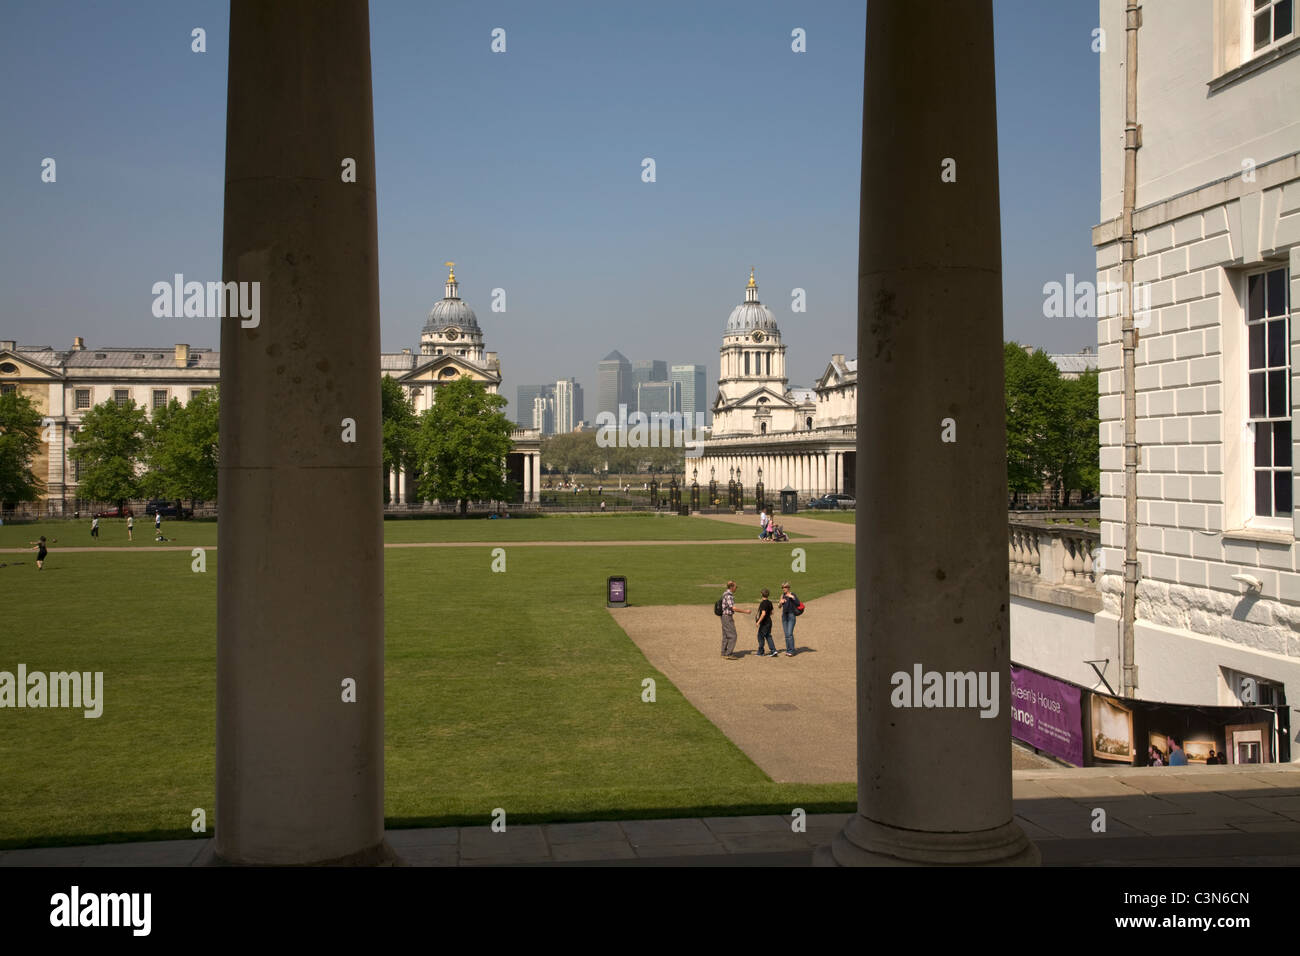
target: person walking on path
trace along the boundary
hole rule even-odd
[[[748,609],[735,607],[734,594],[737,586],[735,580],[727,581],[726,589],[722,596],[722,658],[726,660],[739,660],[734,654],[735,647],[737,640],[737,633],[734,620],[734,615],[737,611],[748,614]]]
[[[1172,767],[1175,766],[1187,766],[1187,759],[1185,753],[1179,740],[1171,736],[1167,736],[1167,743],[1169,750],[1168,765]]]
[[[92,539],[97,539],[99,535],[99,520],[98,516],[92,517],[91,535]]]
[[[128,533],[128,540],[133,541],[133,513],[128,512],[126,525]]]
[[[795,652],[794,633],[797,612],[800,602],[797,596],[790,590],[791,586],[788,581],[782,583],[782,595],[780,601],[781,606],[782,622],[786,646],[785,653],[786,657],[793,657]]]
[[[34,542],[29,542],[37,553],[37,558],[36,563],[38,571],[43,570],[43,565],[48,553],[45,536],[40,536],[39,540]]]
[[[758,656],[764,656],[764,646],[770,647],[770,652],[766,656],[774,658],[778,656],[772,636],[772,615],[774,608],[772,603],[769,599],[769,588],[761,589],[762,600],[758,608],[757,624],[758,632]]]
[[[760,532],[759,539],[763,540],[767,538],[768,517],[764,509],[760,511]]]
[[[155,530],[156,534],[161,534],[161,513],[160,509],[155,511]]]

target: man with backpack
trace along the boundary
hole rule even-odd
[[[715,614],[722,618],[722,640],[721,651],[723,660],[739,660],[738,656],[733,654],[737,639],[737,633],[734,621],[734,614],[738,611],[744,614],[749,613],[747,609],[735,607],[734,595],[737,585],[733,579],[727,582],[726,589],[715,604]]]
[[[792,585],[787,581],[782,584],[781,611],[786,648],[785,655],[789,657],[795,656],[794,631],[796,617],[802,614],[804,610],[804,605],[790,589]]]

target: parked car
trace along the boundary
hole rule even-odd
[[[156,499],[148,502],[145,510],[147,515],[152,516],[159,513],[164,517],[187,519],[193,517],[193,509],[183,508],[179,503],[173,504],[166,500]]]
[[[101,518],[107,518],[111,517],[115,518],[124,517],[130,512],[130,508],[125,508],[121,506],[114,507],[94,512],[92,517]]]
[[[833,506],[843,509],[855,509],[856,505],[856,501],[854,497],[843,493],[831,493],[822,497],[826,500],[833,500],[836,504]]]

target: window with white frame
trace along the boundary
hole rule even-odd
[[[114,392],[114,402],[120,407],[125,406],[129,398],[129,389],[116,389]]]
[[[1290,396],[1290,341],[1288,295],[1288,271],[1284,266],[1247,275],[1247,422],[1253,433],[1254,453],[1249,462],[1248,495],[1253,495],[1253,514],[1256,519],[1289,519],[1292,514],[1292,428]]]
[[[1251,56],[1257,55],[1294,37],[1294,0],[1244,0],[1249,6],[1247,23],[1250,39],[1248,47]]]
[[[91,406],[91,391],[88,389],[77,389],[75,393],[75,409],[89,409]]]
[[[153,390],[152,401],[152,405],[154,409],[164,408],[167,404],[167,390]]]

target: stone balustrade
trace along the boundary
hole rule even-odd
[[[1012,594],[1084,610],[1100,611],[1101,597],[1097,588],[1093,557],[1100,545],[1100,531],[1081,526],[1028,520],[1010,520],[1008,526],[1008,557]]]

